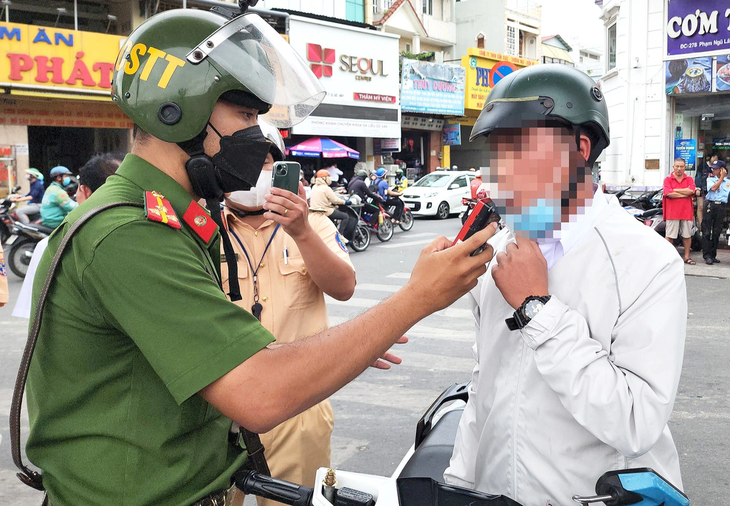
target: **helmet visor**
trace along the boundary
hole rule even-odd
[[[276,127],[288,128],[301,122],[319,105],[327,93],[302,59],[281,36],[261,18],[254,14],[246,14],[232,19],[204,40],[187,55],[187,60],[195,65],[207,59],[212,65],[228,73],[248,91],[264,102],[273,106],[263,118]]]

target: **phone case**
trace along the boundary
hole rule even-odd
[[[297,195],[298,191],[300,169],[300,164],[297,162],[276,162],[274,165],[272,178],[272,186],[289,191]]]

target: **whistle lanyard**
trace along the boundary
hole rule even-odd
[[[255,269],[248,253],[241,240],[235,232],[230,228],[230,232],[237,241],[241,248],[246,258],[251,270],[252,274],[254,294],[254,303],[251,309],[251,312],[256,319],[260,321],[260,318],[263,307],[259,302],[259,295],[257,274],[260,267],[262,267],[264,258],[273,241],[276,234],[280,228],[280,224],[277,224],[267,244]]]

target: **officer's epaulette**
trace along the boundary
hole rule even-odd
[[[181,229],[181,223],[169,201],[161,194],[155,191],[145,191],[145,213],[147,219],[163,223],[175,229]]]

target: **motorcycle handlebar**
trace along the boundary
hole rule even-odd
[[[235,477],[235,483],[238,488],[247,495],[249,494],[276,501],[294,506],[310,506],[313,495],[313,489],[311,488],[262,475],[254,471],[250,471],[244,474],[241,474]]]

